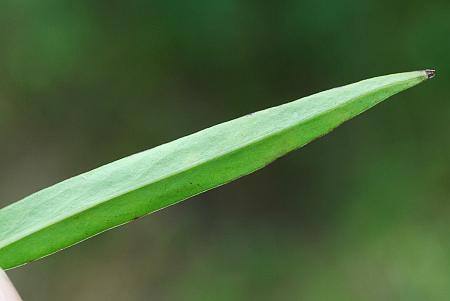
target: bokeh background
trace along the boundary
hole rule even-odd
[[[85,1],[49,0],[29,1],[5,0],[0,3],[0,205],[5,206],[33,192],[71,176],[224,121],[326,89],[378,75],[436,67],[437,78],[394,97],[329,134],[252,175],[89,240],[57,254],[9,272],[25,300],[346,300],[445,300],[450,298],[450,83],[450,1],[388,0],[340,1],[318,0],[250,1],[235,0],[153,1]]]

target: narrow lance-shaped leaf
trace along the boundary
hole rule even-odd
[[[425,70],[377,77],[326,91],[217,125],[174,141],[122,159],[69,179],[33,194],[0,210],[0,267],[7,269],[27,263],[60,250],[106,230],[125,223],[258,170],[283,155],[327,133],[345,121],[359,114],[392,95],[415,85],[434,75],[434,70]]]

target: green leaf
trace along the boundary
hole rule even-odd
[[[195,195],[231,181],[260,169],[276,159],[327,133],[345,121],[363,112],[390,96],[415,85],[434,75],[434,71],[426,70],[377,77],[326,91],[217,125],[174,141],[122,159],[69,179],[33,194],[0,210],[0,267],[7,269],[21,265],[58,251],[104,231],[176,203]]]

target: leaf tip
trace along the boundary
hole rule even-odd
[[[435,77],[436,73],[435,69],[427,69],[426,68],[425,73],[428,79],[430,79],[434,77]]]

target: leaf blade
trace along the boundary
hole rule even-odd
[[[109,229],[168,206],[258,170],[283,155],[327,133],[345,121],[361,113],[392,95],[420,83],[429,77],[428,71],[415,71],[378,77],[315,94],[301,99],[223,123],[143,152],[124,158],[57,184],[27,197],[22,200],[0,210],[0,266],[6,269],[15,267],[55,252]]]

